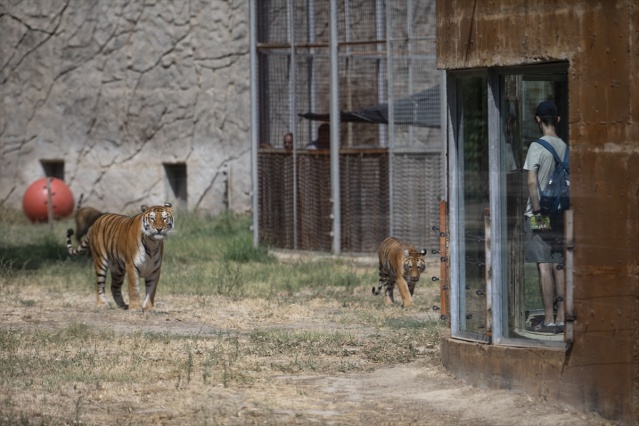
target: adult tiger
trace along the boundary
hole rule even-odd
[[[375,296],[380,293],[382,286],[385,286],[385,303],[388,304],[394,303],[393,292],[396,283],[401,295],[404,307],[410,307],[412,304],[412,297],[414,293],[415,286],[426,266],[425,260],[426,250],[419,251],[411,244],[405,243],[394,237],[388,237],[380,244],[378,252],[379,262],[379,284],[377,288],[373,287],[372,292]]]
[[[132,217],[107,213],[98,217],[90,228],[78,247],[74,249],[70,239],[74,232],[71,228],[67,232],[67,247],[69,254],[75,255],[90,248],[97,277],[97,306],[108,304],[105,293],[107,269],[111,270],[111,290],[114,299],[119,308],[141,309],[147,310],[152,308],[160,275],[163,253],[163,239],[174,227],[174,220],[170,203],[166,203],[162,206],[141,207],[142,212]],[[129,305],[126,305],[122,297],[122,286],[126,275],[129,294]],[[145,278],[145,301],[140,306],[139,279]]]

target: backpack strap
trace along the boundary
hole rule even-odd
[[[569,172],[569,148],[566,143],[566,147],[563,162],[552,145],[548,142],[540,138],[536,142],[543,146],[547,150],[553,155],[556,164],[561,164]]]
[[[552,154],[556,163],[561,163],[561,160],[556,151],[552,145],[546,141],[542,139],[537,139],[539,140],[535,141],[541,145]]]

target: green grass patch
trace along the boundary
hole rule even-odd
[[[315,297],[348,297],[357,286],[368,285],[376,280],[374,268],[363,274],[347,262],[331,259],[311,260],[292,263],[279,263],[266,247],[254,247],[250,229],[251,219],[248,215],[225,214],[215,218],[185,212],[176,215],[176,231],[165,240],[163,268],[158,293],[195,295],[202,306],[210,303],[211,296],[221,295],[238,299],[247,297],[274,299],[298,297],[304,300]],[[89,255],[71,256],[66,251],[66,229],[74,226],[72,218],[55,222],[52,232],[47,224],[32,224],[9,213],[14,219],[0,226],[0,280],[42,282],[49,291],[74,288],[95,289],[95,277],[91,259]],[[37,275],[29,275],[30,270]]]

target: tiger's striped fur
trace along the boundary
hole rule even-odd
[[[379,262],[379,284],[377,288],[373,287],[371,292],[375,295],[379,294],[383,286],[385,287],[385,303],[390,304],[394,303],[393,292],[396,283],[401,296],[404,308],[412,305],[412,297],[414,293],[415,286],[426,266],[425,260],[426,250],[419,251],[411,244],[405,243],[394,237],[388,237],[380,244],[378,252]]]
[[[78,247],[74,248],[71,241],[72,229],[67,230],[67,247],[69,254],[75,255],[90,248],[97,277],[97,306],[108,304],[105,292],[107,269],[111,271],[111,289],[113,297],[119,308],[142,309],[147,310],[152,308],[160,275],[163,255],[163,239],[175,226],[170,202],[162,206],[142,207],[142,212],[132,217],[108,213],[100,215],[89,228],[87,235],[82,239]],[[129,305],[124,302],[122,295],[122,286],[126,275],[128,285]],[[139,285],[140,277],[145,279],[145,299],[140,305]]]

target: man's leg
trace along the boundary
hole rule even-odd
[[[538,263],[539,279],[540,289],[544,310],[545,319],[544,324],[554,323],[554,314],[553,310],[554,296],[554,289],[553,268],[554,264],[548,263]]]

